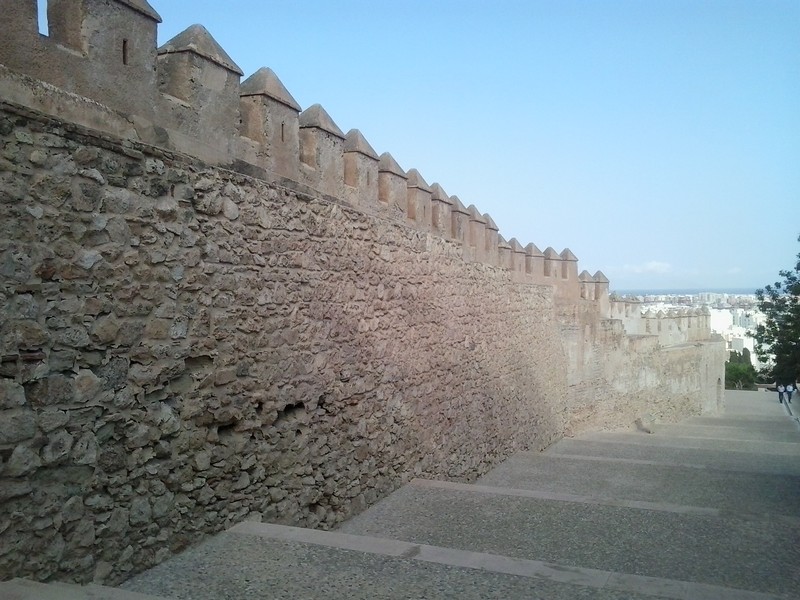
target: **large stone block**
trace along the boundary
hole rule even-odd
[[[0,446],[9,445],[32,438],[36,433],[36,418],[34,412],[28,409],[13,409],[0,411]]]

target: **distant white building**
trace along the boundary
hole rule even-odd
[[[733,314],[731,309],[726,309],[710,308],[710,324],[712,332],[722,334],[734,326]]]
[[[720,334],[727,342],[728,350],[740,352],[747,348],[750,353],[752,364],[758,370],[763,366],[758,359],[755,352],[755,340],[749,335],[754,331],[756,326],[764,322],[765,316],[755,308],[711,308],[711,326],[712,332]]]
[[[749,309],[735,308],[732,310],[733,324],[734,325],[747,329],[754,330],[757,325],[762,324],[765,320],[765,315],[754,309]]]

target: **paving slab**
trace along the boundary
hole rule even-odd
[[[800,475],[800,460],[794,453],[780,454],[767,454],[720,448],[705,448],[658,445],[648,445],[643,434],[633,442],[623,440],[615,442],[608,438],[592,439],[565,438],[547,449],[545,453],[572,456],[580,456],[590,460],[648,461],[654,464],[666,464],[723,470],[743,471],[770,474]]]
[[[124,587],[167,594],[176,599],[288,598],[333,599],[367,598],[542,599],[642,600],[653,597],[680,600],[724,599],[729,600],[777,600],[780,596],[705,584],[627,574],[386,539],[258,523],[243,523],[214,538],[127,582]]]
[[[796,422],[792,419],[788,418],[784,415],[779,417],[749,416],[729,416],[711,417],[701,416],[691,417],[682,422],[682,424],[693,425],[743,427],[756,430],[774,430],[790,432],[800,435],[800,431],[797,426]]]
[[[793,426],[800,434],[800,421],[798,417],[800,410],[796,408],[797,403],[777,403],[777,393],[769,393],[733,390],[728,390],[725,394],[724,410],[718,416],[722,418],[741,419],[746,419],[752,424],[757,425],[763,419],[781,419],[784,423],[780,428]]]
[[[761,454],[778,455],[800,457],[800,443],[794,442],[732,439],[671,435],[658,435],[635,432],[593,432],[581,436],[581,440],[594,441],[601,441],[645,445],[650,447],[669,448],[703,449],[746,452]]]
[[[653,429],[656,436],[694,437],[708,439],[715,439],[735,441],[758,441],[788,443],[796,443],[800,455],[800,433],[788,418],[784,424],[789,427],[772,427],[758,428],[745,421],[735,425],[724,426],[704,423],[658,424]]]
[[[521,452],[511,457],[475,482],[480,485],[504,487],[588,496],[601,500],[620,499],[714,508],[726,511],[776,514],[800,517],[800,474],[794,475],[731,471],[640,461],[600,461],[578,456],[563,456],[533,452]]]
[[[786,406],[778,403],[777,392],[758,392],[735,390],[726,390],[724,397],[724,406],[723,413],[728,416],[735,415],[767,416],[772,415],[787,415]]]
[[[505,487],[470,484],[458,482],[415,479],[411,481],[416,486],[421,486],[462,491],[479,494],[488,494],[538,499],[543,500],[639,509],[652,511],[719,516],[721,511],[715,508],[678,504],[660,501],[655,502],[621,498],[603,498],[593,495],[568,493]]]
[[[409,484],[342,526],[340,532],[390,538],[412,542],[533,560],[542,560],[585,568],[604,570],[638,576],[663,578],[791,596],[800,588],[800,572],[794,568],[800,560],[800,526],[794,518],[688,514],[474,492]]]
[[[643,600],[652,598],[651,594],[626,592],[620,584],[617,589],[602,589],[610,574],[600,580],[580,579],[585,585],[548,580],[544,575],[537,577],[498,572],[485,562],[482,567],[477,555],[472,555],[473,567],[444,564],[442,560],[453,562],[452,556],[436,556],[437,548],[413,546],[419,553],[416,558],[387,554],[395,543],[390,540],[368,540],[364,550],[231,532],[225,532],[124,583],[123,588],[145,593],[167,596],[176,600],[240,600],[246,598],[275,598],[319,600],[426,599],[449,599],[482,600],[486,598],[560,600]],[[352,540],[348,540],[348,545],[358,547]],[[428,557],[419,558],[424,550]],[[322,535],[326,532],[309,532]]]

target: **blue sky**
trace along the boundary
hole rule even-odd
[[[439,182],[446,191],[492,215],[504,237],[575,252],[581,269],[604,271],[616,289],[757,287],[776,280],[779,270],[794,265],[800,231],[800,3],[796,0],[616,0],[594,1],[556,0],[392,0],[226,0],[150,0],[164,20],[159,29],[160,45],[193,23],[202,23],[248,76],[261,66],[271,66],[303,108],[320,102],[344,132],[358,127],[378,153],[389,151],[404,169],[417,168],[429,183]]]

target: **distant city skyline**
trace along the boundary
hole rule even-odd
[[[644,295],[696,295],[708,293],[713,294],[744,295],[754,295],[757,288],[743,287],[730,288],[684,288],[662,289],[632,288],[628,289],[618,288],[611,288],[615,291],[619,294]]]
[[[761,287],[778,279],[778,271],[792,265],[799,249],[800,213],[800,1],[685,0],[580,2],[576,0],[502,0],[495,3],[471,0],[373,2],[365,0],[210,1],[149,0],[163,18],[158,41],[161,45],[193,23],[203,24],[248,77],[261,66],[271,67],[304,109],[320,102],[343,131],[358,127],[377,152],[389,151],[405,170],[417,168],[429,183],[439,182],[447,192],[491,215],[506,238],[572,251],[579,257],[579,269],[603,270],[614,289]]]

